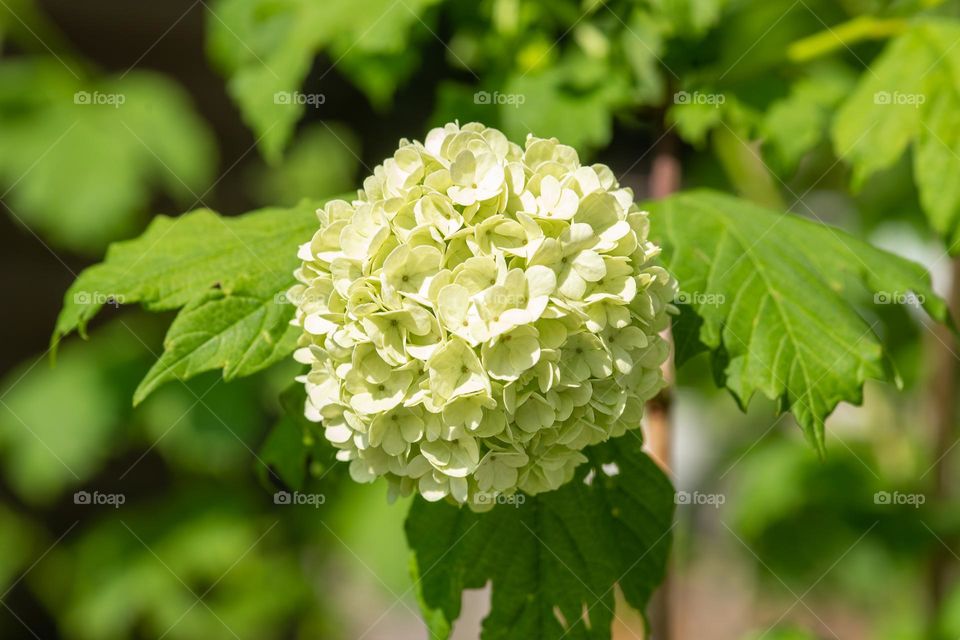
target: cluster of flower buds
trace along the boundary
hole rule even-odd
[[[300,249],[301,267],[288,297],[298,305],[295,323],[304,329],[296,358],[311,368],[302,378],[307,390],[306,416],[318,422],[357,482],[386,477],[401,495],[417,491],[429,500],[452,499],[480,510],[518,491],[534,494],[554,489],[571,479],[576,466],[586,460],[582,449],[639,427],[645,402],[664,385],[660,369],[669,349],[660,334],[677,287],[671,275],[653,262],[660,249],[648,240],[648,218],[606,165],[581,166],[576,150],[553,139],[528,137],[524,148],[508,140],[500,131],[475,123],[433,129],[422,143],[402,140],[398,150],[367,178],[355,201],[334,200],[318,211],[319,229]]]

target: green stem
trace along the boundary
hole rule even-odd
[[[909,22],[902,18],[879,18],[871,16],[859,16],[841,24],[796,41],[789,46],[787,52],[788,58],[793,62],[805,62],[841,49],[846,50],[861,41],[883,39],[900,34],[908,27]]]

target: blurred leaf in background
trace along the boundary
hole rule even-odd
[[[5,592],[27,566],[45,541],[40,527],[4,504],[0,504],[0,588]]]
[[[805,75],[793,83],[787,96],[772,103],[765,113],[759,126],[760,134],[771,157],[771,161],[784,175],[792,173],[805,155],[827,139],[833,109],[851,91],[855,78],[851,70],[844,65],[826,64],[808,68]]]
[[[339,194],[353,193],[360,183],[358,173],[361,163],[360,156],[361,152],[359,137],[346,126],[333,122],[323,122],[305,126],[298,133],[296,139],[281,161],[271,167],[254,167],[250,172],[251,196],[259,204],[274,206],[294,206],[303,198],[319,201]]]
[[[330,0],[320,3],[309,0],[219,0],[211,4],[207,44],[209,56],[228,80],[230,94],[239,106],[245,120],[255,133],[263,155],[271,163],[278,162],[308,104],[300,90],[317,54],[327,49],[334,65],[354,70],[361,86],[367,88],[375,102],[384,102],[392,93],[393,87],[405,74],[391,75],[401,70],[411,73],[414,67],[406,62],[399,65],[389,62],[392,55],[409,51],[408,40],[411,29],[428,29],[419,15],[439,0],[405,0],[401,3],[384,0]],[[320,95],[309,105],[321,109],[326,96]],[[350,65],[352,57],[360,60]]]
[[[860,263],[907,272],[902,262],[856,241],[854,256],[822,234],[809,238],[783,210],[799,206],[855,230],[888,230],[897,254],[929,239],[918,201],[947,239],[956,227],[956,94],[955,2],[869,0],[645,0],[483,0],[470,4],[430,0],[216,0],[206,10],[207,49],[269,163],[238,165],[240,197],[286,207],[358,187],[360,145],[417,133],[432,110],[434,123],[476,120],[505,128],[518,143],[529,130],[576,145],[583,158],[606,153],[634,187],[647,177],[646,153],[661,134],[680,136],[684,183],[714,185],[776,208],[741,225],[730,221],[754,207],[739,200],[718,226],[694,224],[698,207],[678,207],[687,283],[699,281],[704,252],[736,230],[786,265],[781,289],[802,334],[824,330],[805,314],[827,299],[853,322],[848,337],[845,363],[861,374],[880,372],[877,342],[890,346],[908,389],[885,424],[911,441],[845,438],[822,463],[794,437],[753,438],[769,425],[772,402],[745,418],[717,397],[706,360],[681,371],[682,405],[704,411],[693,443],[723,464],[742,457],[730,491],[731,525],[761,557],[725,553],[708,521],[689,527],[697,545],[729,575],[756,568],[756,617],[762,619],[776,598],[765,562],[800,594],[875,522],[876,527],[811,596],[840,608],[823,615],[859,620],[884,640],[922,638],[923,590],[934,530],[955,548],[957,525],[949,502],[918,512],[879,509],[872,499],[876,489],[922,490],[883,466],[884,454],[922,451],[925,331],[912,309],[872,306]],[[275,397],[299,371],[278,348],[252,360],[275,369],[223,384],[219,367],[230,377],[251,351],[281,343],[286,318],[274,312],[265,345],[256,321],[288,283],[299,237],[316,229],[311,205],[274,211],[247,229],[205,214],[158,221],[153,233],[122,246],[68,296],[65,330],[92,318],[94,307],[72,303],[80,291],[113,292],[158,311],[188,306],[150,386],[158,388],[134,411],[128,402],[136,382],[149,368],[161,333],[137,315],[94,328],[96,342],[65,344],[57,370],[30,361],[4,379],[0,423],[4,502],[0,507],[0,585],[27,569],[77,514],[82,522],[16,589],[22,601],[35,597],[66,638],[180,637],[231,637],[224,624],[264,637],[356,638],[368,625],[367,613],[411,591],[399,529],[406,504],[386,505],[384,487],[345,483],[316,425],[302,422],[302,395],[286,394],[278,408]],[[70,249],[95,252],[107,240],[137,232],[139,216],[160,193],[187,205],[202,196],[215,162],[208,131],[177,84],[146,71],[104,76],[71,51],[64,68],[39,45],[38,36],[60,54],[71,49],[28,0],[6,0],[0,8],[0,38],[27,54],[0,62],[0,178],[10,209],[42,237]],[[276,287],[260,293],[241,339],[220,343],[239,314],[227,313],[250,271],[276,273]],[[728,384],[742,390],[778,391],[762,365],[782,366],[779,352],[751,345]],[[702,336],[747,326],[757,315],[719,318],[730,307],[705,310],[706,323],[686,306],[679,325],[694,352]],[[74,487],[109,487],[122,475],[129,490],[126,508],[85,511],[69,503]],[[944,61],[922,81],[923,104],[883,111],[875,103],[875,91],[905,91],[938,56]],[[270,493],[280,488],[335,494],[323,511],[274,509]],[[814,382],[813,408],[858,397],[860,385],[837,386],[829,375]],[[831,635],[787,627],[768,631],[753,618],[741,630],[761,626],[752,639],[808,640]],[[462,602],[439,570],[424,580],[449,612]],[[960,595],[946,600],[940,627],[944,638],[960,636]],[[569,606],[583,587],[558,570],[559,602]],[[704,483],[718,483],[685,448],[678,474],[700,473]],[[735,339],[714,350],[714,368],[723,372],[738,349]],[[868,181],[852,196],[840,151]],[[207,250],[216,268],[185,266],[184,253]],[[559,530],[546,532],[575,567],[581,562]],[[678,100],[677,92],[724,97],[713,104]],[[605,560],[584,564],[591,584],[607,569]],[[824,351],[813,339],[801,342],[811,362]],[[808,261],[818,266],[820,287],[809,283]],[[366,123],[369,104],[383,114],[383,122]],[[399,90],[415,99],[387,110]],[[522,526],[507,550],[530,541]],[[821,631],[796,608],[790,619]],[[760,226],[783,217],[787,233]],[[386,638],[405,635],[390,619]],[[873,115],[891,118],[868,132]],[[682,615],[703,615],[686,601]],[[325,121],[331,111],[350,125]],[[916,237],[897,230],[909,220]],[[576,620],[579,600],[564,610]],[[928,10],[935,19],[906,20]],[[475,571],[468,557],[456,570]]]
[[[258,455],[261,482],[267,487],[276,488],[279,483],[282,488],[300,490],[313,479],[327,479],[328,486],[341,475],[342,467],[335,459],[336,451],[321,433],[322,426],[306,419],[303,412],[306,400],[306,391],[301,383],[292,383],[280,394],[281,416],[271,430]]]
[[[958,250],[956,244],[960,238],[960,183],[956,178],[960,168],[960,53],[955,46],[960,37],[960,20],[942,19],[918,22],[907,31],[890,42],[872,66],[872,72],[862,76],[853,94],[843,104],[833,128],[834,143],[839,153],[854,166],[854,187],[862,186],[865,179],[876,172],[891,167],[912,144],[914,173],[922,204],[932,227],[946,239],[953,254]]]
[[[629,101],[629,87],[624,73],[608,67],[601,61],[578,56],[550,69],[530,74],[516,74],[508,78],[503,89],[505,100],[516,102],[499,105],[500,115],[509,138],[523,140],[528,132],[540,136],[556,137],[578,149],[594,150],[608,144],[612,134],[611,112]]]
[[[144,504],[107,517],[52,553],[51,560],[40,565],[31,581],[57,616],[67,637],[85,640],[120,640],[140,634],[186,640],[198,638],[234,638],[241,631],[245,636],[269,639],[286,637],[310,618],[311,588],[301,572],[294,550],[278,542],[284,538],[279,520],[254,512],[242,497],[215,487],[203,488],[196,482],[189,490],[169,497],[162,503]]]
[[[52,57],[27,56],[0,61],[0,183],[4,188],[4,197],[14,217],[57,246],[87,253],[99,253],[109,241],[125,236],[137,228],[156,191],[166,193],[183,206],[200,201],[216,167],[216,148],[207,124],[197,116],[186,93],[173,82],[158,74],[138,70],[114,76],[86,77]]]
[[[124,431],[123,418],[129,415],[131,383],[139,374],[144,363],[143,346],[139,339],[125,327],[117,323],[101,331],[96,342],[76,342],[65,346],[54,368],[44,354],[21,365],[4,378],[0,407],[0,457],[5,481],[23,499],[32,503],[49,503],[70,487],[76,486],[96,473],[109,456],[122,449],[129,436]]]

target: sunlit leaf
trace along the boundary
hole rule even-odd
[[[127,304],[137,303],[154,312],[184,307],[167,335],[164,354],[142,384],[134,400],[140,401],[155,387],[169,379],[183,379],[207,370],[223,368],[225,378],[253,373],[290,353],[295,343],[287,325],[294,311],[283,295],[293,282],[293,271],[298,265],[297,246],[311,237],[316,224],[315,205],[306,201],[292,209],[263,209],[238,218],[224,218],[208,210],[198,210],[177,218],[157,217],[140,238],[111,245],[104,262],[83,271],[67,292],[53,338],[54,344],[74,330],[85,331],[86,324],[108,302]]]
[[[960,166],[960,52],[955,45],[960,38],[960,21],[949,19],[920,22],[890,42],[871,67],[871,71],[862,75],[856,89],[844,103],[833,126],[833,140],[838,152],[853,165],[855,185],[861,185],[868,176],[892,166],[912,144],[914,172],[923,208],[932,225],[947,241],[954,254],[960,249],[960,183],[956,179]]]
[[[929,275],[921,266],[874,247],[838,229],[790,215],[772,212],[740,199],[708,191],[692,191],[649,204],[654,235],[662,241],[668,267],[682,284],[679,302],[689,305],[702,319],[699,338],[723,364],[726,388],[745,406],[756,391],[779,402],[796,417],[810,441],[821,451],[824,446],[824,420],[841,401],[860,403],[863,384],[868,378],[893,379],[878,335],[858,311],[855,302],[871,296],[879,303],[919,303],[935,319],[946,320],[945,304],[931,289]]]

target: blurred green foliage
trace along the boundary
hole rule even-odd
[[[139,70],[115,76],[81,77],[59,60],[37,56],[0,61],[0,183],[4,188],[6,206],[16,218],[55,245],[90,254],[101,252],[107,243],[133,232],[158,189],[168,194],[183,206],[200,201],[207,185],[212,181],[216,155],[213,140],[206,123],[193,112],[189,99],[177,85],[163,76]]]
[[[685,183],[718,187],[768,207],[819,216],[867,238],[892,228],[898,242],[940,248],[960,238],[960,115],[960,7],[955,1],[917,0],[559,0],[481,0],[464,4],[434,0],[217,0],[208,7],[206,49],[267,162],[246,166],[250,206],[295,207],[304,197],[314,201],[355,188],[362,163],[361,133],[329,121],[325,78],[344,76],[385,119],[398,95],[422,94],[424,122],[481,120],[520,140],[529,132],[561,138],[588,158],[610,156],[635,184],[661,138],[680,138]],[[64,344],[55,369],[34,358],[8,373],[0,386],[0,451],[3,497],[0,507],[0,585],[15,585],[15,593],[39,603],[64,638],[230,637],[232,627],[258,638],[346,636],[329,571],[360,548],[387,591],[402,593],[410,587],[401,532],[403,505],[384,506],[383,492],[345,484],[320,433],[283,411],[276,398],[298,371],[292,363],[227,384],[206,370],[235,362],[261,335],[252,328],[226,351],[189,343],[187,366],[155,376],[159,389],[134,411],[128,399],[161,350],[161,325],[145,316],[129,315],[94,328],[96,342]],[[909,393],[876,392],[885,411],[869,415],[867,434],[832,445],[825,462],[780,429],[755,442],[768,424],[714,411],[715,459],[700,481],[730,484],[731,502],[719,515],[755,553],[736,547],[764,582],[789,584],[800,592],[842,560],[816,588],[820,600],[842,600],[880,639],[960,636],[960,591],[952,589],[930,629],[921,592],[931,558],[958,539],[954,500],[931,500],[921,508],[883,508],[874,501],[876,491],[930,492],[928,470],[940,454],[924,435],[929,336],[908,309],[872,305],[862,291],[848,300],[883,339]],[[91,255],[140,229],[150,208],[170,197],[180,210],[200,206],[215,178],[217,152],[211,129],[173,78],[138,69],[118,74],[98,70],[30,0],[5,0],[0,12],[0,64],[0,194],[11,215],[53,246]],[[230,263],[238,243],[218,218],[196,228],[185,218],[181,231],[199,244],[223,245],[224,263],[189,296],[159,302],[150,286],[126,292],[128,299],[163,309],[206,310],[183,333],[221,321],[223,300],[243,291],[245,275],[259,269],[281,273],[273,290],[255,292],[251,328],[293,267]],[[701,405],[717,406],[708,364],[699,359],[679,372],[679,386]],[[321,510],[277,507],[270,496],[277,489],[320,491],[332,499]],[[121,510],[72,504],[72,493],[92,488],[122,490],[128,501]],[[803,640],[830,634],[786,627],[751,637]],[[241,240],[261,248],[273,224],[262,224]],[[693,353],[700,324],[678,323]],[[173,249],[159,270],[168,275],[181,256]],[[88,289],[122,294],[109,279]],[[292,407],[302,400],[293,388],[280,400]],[[286,317],[274,317],[274,337],[283,335]],[[157,272],[134,271],[141,282],[153,282]],[[175,333],[167,353],[185,348]],[[118,270],[145,267],[133,258]]]

